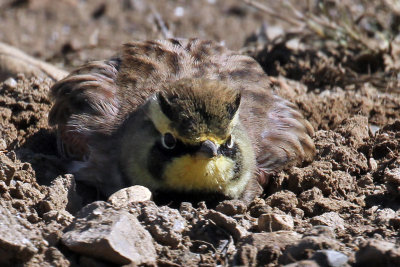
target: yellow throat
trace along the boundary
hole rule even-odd
[[[220,156],[207,159],[196,156],[186,155],[175,159],[167,165],[164,175],[166,185],[170,188],[185,191],[192,190],[223,191],[228,183],[234,176],[234,170],[235,164],[233,160],[226,157]]]

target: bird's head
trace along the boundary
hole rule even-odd
[[[255,158],[252,146],[239,120],[240,92],[231,88],[219,81],[200,79],[183,79],[166,86],[153,95],[144,107],[143,114],[135,117],[129,125],[123,137],[122,156],[123,167],[129,179],[134,183],[142,184],[154,189],[174,190],[184,192],[216,192],[232,198],[239,197],[249,180],[254,175],[255,163]]]

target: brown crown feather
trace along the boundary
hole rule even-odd
[[[166,88],[158,93],[159,103],[164,114],[172,121],[172,125],[178,132],[182,136],[192,139],[203,134],[210,134],[223,138],[227,137],[230,124],[240,105],[240,91],[229,88],[224,84],[216,80],[198,79],[183,79],[164,87]]]

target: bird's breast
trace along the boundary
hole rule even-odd
[[[234,171],[235,163],[232,159],[222,156],[215,157],[208,159],[190,155],[185,155],[174,159],[166,166],[164,173],[164,181],[167,187],[175,190],[184,191],[189,191],[193,190],[200,191],[224,191],[225,187],[234,176],[235,175]]]

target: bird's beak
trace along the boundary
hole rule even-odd
[[[196,155],[206,158],[210,158],[214,157],[218,155],[218,149],[217,145],[213,142],[209,140],[205,140],[201,145],[200,148],[197,152]]]

